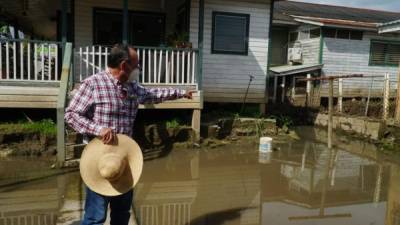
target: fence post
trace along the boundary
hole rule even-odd
[[[334,81],[333,79],[329,79],[329,95],[328,112],[328,148],[331,149],[332,147],[332,138],[333,120],[333,81]]]
[[[342,112],[343,108],[343,96],[342,98],[343,94],[343,79],[341,78],[339,78],[338,83],[338,111],[341,112]]]
[[[384,91],[383,108],[383,120],[386,121],[387,121],[389,108],[389,99],[390,87],[389,74],[385,74],[384,85]]]
[[[311,95],[311,81],[309,80],[307,80],[306,87],[306,103],[308,107],[311,103],[311,99],[310,101]],[[307,79],[310,79],[311,78],[311,74],[307,74]]]
[[[399,63],[398,73],[397,80],[397,93],[396,104],[395,121],[398,123],[400,123],[400,60]]]

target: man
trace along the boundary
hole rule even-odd
[[[186,97],[191,99],[191,92],[169,88],[161,88],[147,89],[140,85],[137,80],[140,73],[137,54],[133,48],[126,45],[116,45],[111,49],[108,61],[108,69],[92,76],[83,81],[79,89],[73,98],[69,106],[66,110],[65,118],[67,123],[76,131],[85,135],[89,138],[98,137],[102,140],[104,144],[111,144],[116,141],[116,133],[125,134],[132,137],[134,121],[136,117],[139,104],[146,103],[158,103],[167,100]],[[133,198],[133,190],[119,196],[113,197],[103,196],[94,192],[86,187],[86,192],[85,213],[81,225],[92,225],[103,224],[106,219],[108,205],[110,205],[111,213],[111,224],[118,225],[128,225]]]

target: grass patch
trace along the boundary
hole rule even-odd
[[[173,119],[166,122],[166,127],[169,129],[175,129],[179,127],[181,123],[182,122],[178,119]]]
[[[51,120],[49,119],[44,119],[44,120],[32,122],[24,121],[19,121],[15,123],[0,123],[0,133],[6,134],[17,133],[38,133],[50,136],[55,136],[57,132],[56,124]]]

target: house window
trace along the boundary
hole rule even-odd
[[[371,42],[370,63],[371,65],[392,66],[396,66],[399,64],[400,60],[400,42],[395,42],[397,43],[392,42],[382,41],[373,41]]]
[[[363,31],[353,30],[343,29],[327,28],[323,28],[322,33],[324,37],[330,38],[334,38],[352,40],[362,40],[363,38]]]
[[[328,28],[323,28],[323,36],[325,37],[332,38],[336,38],[336,29]]]
[[[310,38],[316,38],[320,37],[321,29],[319,28],[315,29],[311,29],[310,32]]]
[[[158,46],[164,43],[165,19],[165,15],[161,13],[149,12],[129,11],[128,14],[129,23],[128,36],[128,42],[131,44],[141,46]],[[98,45],[112,45],[122,42],[122,21],[123,19],[122,10],[99,8],[93,8],[93,44]]]
[[[213,12],[212,42],[212,53],[229,54],[248,55],[249,33],[249,29],[250,15],[246,14],[229,13],[221,12]]]
[[[116,10],[106,10],[94,9],[93,28],[93,44],[98,45],[112,45],[116,43],[122,43],[122,11]]]
[[[351,31],[350,35],[350,39],[355,40],[362,40],[363,38],[363,33],[362,31],[358,31],[355,30]]]
[[[350,39],[350,30],[348,30],[338,29],[337,32],[337,38],[340,39]]]
[[[294,42],[298,40],[298,36],[300,36],[298,34],[300,33],[296,32],[291,32],[289,35],[289,42]]]

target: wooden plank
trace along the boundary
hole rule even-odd
[[[37,60],[38,62],[37,55],[37,43],[35,43],[34,46],[34,63],[33,61],[34,65],[34,80],[38,80],[38,75]]]
[[[45,69],[44,54],[44,44],[41,44],[41,51],[40,49],[41,55],[41,77],[42,75],[41,80],[44,80],[45,75],[44,71],[45,73],[45,71],[44,67]]]
[[[47,96],[41,95],[43,96],[25,95],[0,95],[0,102],[11,102],[9,101],[22,102],[26,101],[33,102],[56,102],[57,100],[57,96],[55,95],[51,96]]]
[[[17,63],[16,48],[16,42],[13,42],[13,79],[14,79],[18,78],[16,77],[17,71],[17,66],[16,61]]]
[[[139,109],[202,109],[202,105],[200,102],[186,103],[185,103],[166,102],[158,104],[153,104],[139,105]]]
[[[20,42],[20,80],[23,80],[24,70],[24,49],[23,44],[24,43]]]
[[[28,78],[30,81],[31,77],[31,44],[32,43],[28,42],[27,56],[27,60],[28,66],[27,64]]]
[[[6,57],[5,55],[6,61],[6,79],[10,79],[9,64],[9,57],[10,59],[9,54],[9,42],[6,42]]]
[[[0,108],[56,108],[57,104],[56,102],[29,102],[23,101],[25,102],[0,102]]]
[[[0,86],[0,95],[38,95],[49,96],[58,95],[59,90],[56,88],[34,87],[26,87],[6,86]]]

